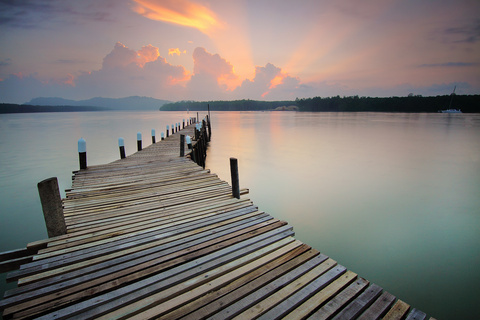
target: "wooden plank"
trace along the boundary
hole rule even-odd
[[[259,302],[270,297],[270,295],[274,293],[311,270],[320,264],[324,264],[325,267],[335,267],[336,263],[333,259],[325,259],[325,256],[320,256],[316,259],[310,260],[306,263],[299,266],[295,269],[280,277],[264,286],[258,287],[251,293],[227,307],[212,315],[210,315],[209,319],[225,319],[233,317],[239,314]]]
[[[232,288],[229,292],[217,299],[210,302],[195,310],[188,310],[183,313],[190,313],[183,317],[184,320],[191,320],[202,319],[208,316],[211,318],[213,314],[217,313],[216,316],[219,319],[226,318],[239,312],[250,305],[248,297],[256,292],[260,287],[266,287],[271,290],[274,290],[285,282],[285,278],[292,279],[300,276],[309,270],[328,259],[326,255],[318,255],[317,251],[311,249],[307,254],[292,260],[267,272],[267,273],[252,281],[244,284],[237,288]],[[242,307],[243,303],[247,303],[246,307]]]
[[[368,281],[362,278],[355,278],[354,273],[349,277],[341,277],[316,294],[304,303],[298,307],[286,316],[285,319],[301,319],[305,318],[310,314],[317,309],[317,311],[308,317],[308,319],[328,319],[356,297],[360,294],[363,289],[368,285]]]
[[[408,315],[407,314],[406,320],[423,320],[426,318],[426,314],[423,312],[415,308],[413,308]]]
[[[261,315],[258,319],[267,319],[280,318],[285,316],[318,292],[318,291],[322,290],[338,278],[345,278],[346,281],[353,281],[356,275],[347,271],[345,267],[338,265],[316,279],[300,290],[293,294],[287,299],[278,304],[267,312]]]
[[[252,243],[241,249],[233,251],[227,248],[230,253],[222,256],[219,258],[216,254],[210,255],[209,260],[205,262],[203,266],[198,263],[199,259],[195,260],[190,268],[185,269],[185,264],[176,267],[159,274],[109,292],[103,295],[78,303],[72,307],[65,308],[39,318],[37,319],[62,319],[74,315],[79,318],[96,318],[101,315],[137,301],[143,298],[143,303],[148,303],[159,299],[163,301],[163,297],[156,296],[154,292],[159,292],[160,296],[165,289],[177,284],[188,284],[182,289],[176,290],[174,294],[178,294],[188,291],[193,284],[201,284],[206,282],[211,278],[224,273],[234,267],[245,262],[268,253],[281,247],[290,242],[295,241],[293,238],[284,238],[278,242],[276,238],[274,239],[256,243]],[[190,282],[186,281],[188,278]]]
[[[76,279],[78,284],[78,280],[82,280],[73,292],[72,289],[62,291],[62,295],[70,294],[69,297],[60,299],[58,293],[48,296],[42,295],[38,298],[42,301],[50,301],[52,307],[61,305],[63,300],[64,303],[71,302],[74,297],[77,299],[87,297],[93,293],[99,293],[125,284],[130,283],[134,280],[142,279],[149,275],[155,274],[165,269],[169,269],[170,273],[178,269],[180,273],[187,271],[191,268],[197,267],[204,261],[207,263],[219,263],[230,254],[232,249],[237,249],[237,254],[277,241],[291,235],[288,225],[287,227],[279,230],[285,230],[282,234],[276,234],[268,231],[257,236],[255,232],[251,233],[256,237],[237,237],[214,246],[209,246],[202,250],[194,250],[183,257],[176,252],[172,253],[172,258],[177,257],[176,259],[167,259],[163,258],[157,259],[160,264],[154,265],[150,262],[139,264],[133,264],[129,269],[122,272],[115,269],[112,270],[117,272],[95,280],[86,280],[92,275],[88,275],[85,279]],[[30,308],[34,304],[38,304],[40,300],[34,301],[28,298],[31,296],[27,293],[23,298],[27,301],[23,304],[18,304],[9,309],[5,309],[5,313],[10,313],[17,312],[22,309]],[[59,283],[59,287],[63,288],[66,283]],[[79,293],[72,295],[71,293],[76,291]],[[171,268],[181,264],[181,267]],[[42,308],[47,308],[44,302]],[[97,287],[93,289],[92,285]],[[84,290],[90,287],[87,291]]]
[[[245,228],[238,231],[232,230],[224,235],[210,240],[197,243],[189,241],[189,246],[180,247],[176,246],[174,250],[167,251],[162,255],[156,252],[150,259],[148,256],[139,260],[132,260],[123,265],[118,263],[106,263],[106,266],[102,268],[98,265],[93,266],[87,274],[88,269],[82,269],[78,272],[72,274],[68,277],[63,275],[57,279],[53,279],[48,282],[39,283],[43,289],[39,292],[33,293],[27,293],[20,297],[15,297],[9,300],[18,302],[23,300],[27,300],[31,303],[36,294],[41,296],[41,303],[44,303],[50,299],[55,299],[57,304],[59,304],[59,297],[69,293],[75,292],[72,286],[76,286],[76,291],[81,291],[107,281],[113,281],[122,279],[125,275],[137,273],[133,279],[143,277],[160,270],[160,263],[167,267],[177,263],[181,263],[219,249],[224,248],[258,235],[259,232],[268,232],[286,224],[276,220],[269,220],[260,224]],[[25,286],[15,289],[15,294],[24,293],[36,288],[36,284],[32,284],[29,288]],[[70,287],[68,291],[60,295],[56,291],[67,288]],[[8,305],[8,300],[0,301],[0,305]],[[52,296],[47,296],[48,292],[56,293]],[[276,234],[271,232],[266,235],[271,236]],[[283,228],[278,231],[281,232],[288,229]],[[158,251],[165,251],[161,246]]]
[[[282,288],[268,297],[268,299],[264,299],[235,317],[234,319],[239,320],[245,320],[252,319],[260,315],[269,310],[276,305],[282,301],[286,299],[292,294],[296,292],[318,277],[326,272],[331,269],[334,265],[323,263],[308,272]]]
[[[393,304],[396,298],[391,294],[385,291],[357,320],[375,320],[379,319],[384,316]]]
[[[269,282],[287,272],[296,266],[318,255],[318,251],[312,249],[303,243],[302,245],[272,261],[258,268],[256,268],[249,273],[240,278],[230,283],[210,291],[192,301],[177,308],[169,313],[159,316],[158,319],[177,319],[197,310],[204,312],[207,305],[215,301],[218,303],[220,298],[230,295],[229,301],[232,301],[233,294],[237,290],[237,297],[239,296],[238,291],[243,291],[243,295],[246,291],[249,283],[252,288]],[[195,318],[202,318],[198,314]]]
[[[382,292],[382,288],[374,284],[372,284],[357,298],[348,305],[336,315],[333,319],[335,320],[352,319],[356,319],[360,313],[361,313],[365,310],[380,296]]]
[[[231,282],[271,261],[278,258],[296,248],[302,245],[300,241],[295,241],[251,262],[241,265],[218,277],[214,278],[209,274],[211,280],[201,285],[195,287],[188,291],[182,290],[180,286],[185,286],[184,284],[168,289],[169,292],[163,292],[157,296],[150,296],[146,302],[144,299],[108,314],[105,315],[99,319],[116,319],[127,315],[132,319],[136,319],[140,320],[152,318],[164,314],[180,305],[181,305],[212,290],[214,290]],[[167,301],[160,303],[163,300],[159,297],[173,297]],[[184,291],[184,293],[179,295],[176,293]]]
[[[400,300],[397,300],[397,301],[394,305],[387,313],[384,317],[383,319],[386,320],[399,320],[404,318],[410,308],[410,305]]]

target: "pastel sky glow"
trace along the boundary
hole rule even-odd
[[[241,99],[274,100],[323,96],[405,96],[411,93],[427,96],[449,94],[456,84],[458,94],[480,94],[480,1],[476,0],[341,0],[337,1],[315,0],[239,0],[235,1],[171,0],[0,0],[0,102],[24,103],[36,97],[59,97],[77,100],[102,96],[116,98],[136,95],[171,100],[196,100]]]

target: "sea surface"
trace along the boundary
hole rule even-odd
[[[273,112],[212,112],[212,138],[208,152],[206,167],[230,183],[229,158],[236,157],[239,163],[240,187],[250,189],[249,197],[262,210],[293,225],[297,238],[324,253],[361,276],[377,284],[404,301],[438,319],[479,319],[480,271],[480,114],[326,113]],[[151,143],[151,129],[155,129],[157,142],[165,127],[197,115],[192,112],[100,112],[0,114],[0,252],[23,247],[28,243],[47,237],[36,184],[47,177],[58,177],[62,197],[71,185],[72,170],[78,170],[77,140],[82,137],[87,141],[87,165],[107,163],[119,159],[118,138],[123,136],[127,155],[136,151],[136,132],[142,132],[144,148]],[[6,288],[4,274],[0,276],[1,296]]]

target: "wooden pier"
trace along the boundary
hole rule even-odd
[[[28,244],[24,257],[16,257],[22,266],[8,274],[7,280],[18,282],[18,287],[7,291],[0,303],[4,318],[75,319],[254,319],[426,319],[426,315],[316,250],[295,239],[292,226],[260,210],[245,195],[249,190],[240,190],[241,199],[233,198],[231,186],[202,166],[206,133],[193,142],[196,151],[186,150],[184,158],[179,154],[180,134],[195,137],[193,124],[123,159],[104,165],[92,166],[74,173],[71,191],[67,190],[63,205],[67,234]]]

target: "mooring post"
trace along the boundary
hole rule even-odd
[[[199,122],[199,113],[197,112],[196,122]]]
[[[192,148],[192,144],[190,136],[187,135],[186,137],[186,141],[188,149],[191,150]]]
[[[185,135],[181,134],[180,137],[180,157],[184,157],[185,153]]]
[[[48,236],[51,237],[59,236],[65,234],[67,230],[64,217],[62,203],[59,189],[57,177],[53,177],[42,181],[37,184],[43,212],[46,225],[47,229]]]
[[[118,140],[119,150],[120,154],[120,158],[122,159],[126,158],[124,142],[124,138],[120,137]]]
[[[164,132],[161,132],[161,140],[164,140],[165,139],[164,134]]]
[[[156,129],[151,129],[152,143],[153,144],[155,144],[156,143],[155,130]]]
[[[78,147],[79,159],[80,169],[86,169],[87,167],[87,162],[86,147],[86,143],[85,139],[81,138],[78,141]]]
[[[172,131],[172,135],[175,133],[174,128],[174,124],[171,125]]]
[[[232,183],[232,194],[235,198],[240,199],[239,177],[238,172],[238,162],[236,158],[230,158],[231,181]]]
[[[182,128],[185,129],[185,119],[183,119],[182,124]]]
[[[142,134],[139,132],[137,132],[137,151],[141,151],[142,149]]]
[[[169,125],[167,125],[166,128],[166,136],[168,139],[169,135]]]

